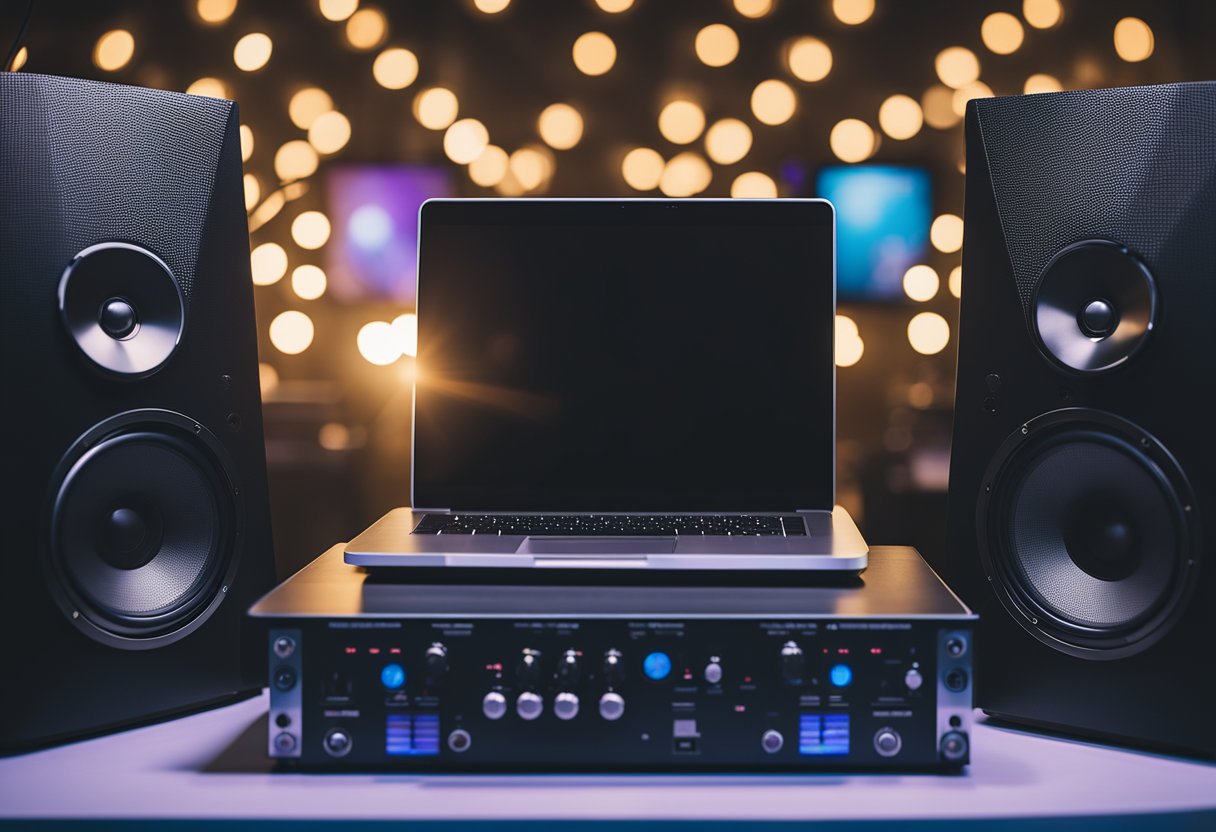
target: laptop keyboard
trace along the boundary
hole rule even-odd
[[[700,535],[731,536],[806,536],[804,520],[798,515],[697,515],[553,514],[526,514],[520,515],[498,514],[427,514],[414,530],[414,534],[470,534],[549,536],[683,536]]]

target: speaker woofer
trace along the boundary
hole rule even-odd
[[[51,585],[63,609],[81,629],[102,642],[131,649],[159,646],[185,636],[207,619],[222,599],[235,570],[236,539],[239,531],[237,489],[220,445],[210,433],[184,416],[166,411],[131,411],[100,423],[79,439],[61,463],[54,485],[50,522]]]
[[[1013,617],[1034,636],[1065,653],[1092,658],[1119,658],[1147,648],[1165,633],[1183,609],[1197,573],[1198,531],[1192,493],[1183,471],[1162,444],[1134,424],[1104,412],[1075,408],[1048,413],[1027,423],[1004,443],[987,471],[977,508],[980,555],[990,582]]]

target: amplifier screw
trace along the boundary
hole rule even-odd
[[[77,611],[73,611],[72,616],[74,620],[79,618],[79,612]]]
[[[222,592],[225,593],[228,591],[228,585],[227,587],[226,585],[222,587]]]
[[[1184,506],[1184,511],[1187,512],[1191,512],[1192,510],[1192,506],[1188,504]]]
[[[194,432],[197,434],[201,433],[202,428],[200,424],[196,424],[192,427],[194,428]]]
[[[1140,443],[1142,447],[1147,448],[1151,445],[1147,437],[1140,437]]]
[[[1030,619],[1032,624],[1036,625],[1039,623],[1037,619],[1033,617]]]
[[[1021,433],[1024,435],[1028,434],[1029,430],[1028,426],[1024,425],[1021,428]]]

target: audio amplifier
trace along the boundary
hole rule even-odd
[[[559,770],[738,770],[953,769],[968,764],[972,701],[973,615],[911,548],[875,547],[863,577],[832,586],[531,586],[398,583],[345,564],[338,545],[258,602],[249,613],[267,626],[270,688],[269,755],[289,767],[420,771]]]

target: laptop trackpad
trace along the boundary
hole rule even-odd
[[[673,553],[677,542],[675,538],[661,537],[637,538],[605,537],[546,537],[527,537],[516,552],[540,555],[593,555],[598,556],[668,554]]]

